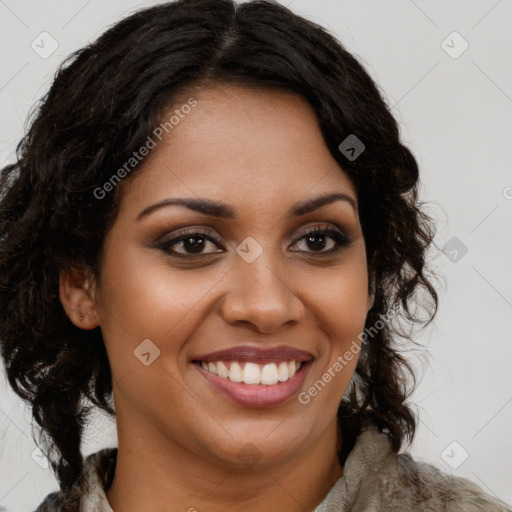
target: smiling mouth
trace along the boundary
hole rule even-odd
[[[192,365],[199,373],[220,395],[241,406],[253,408],[266,408],[279,406],[289,401],[299,392],[303,385],[307,375],[313,364],[313,359],[299,362],[295,360],[258,363],[251,361],[201,361],[195,360]]]
[[[237,383],[244,383],[250,385],[262,385],[271,386],[286,382],[294,376],[307,361],[298,361],[294,360],[286,361],[278,361],[264,364],[248,361],[223,361],[194,361],[195,364],[199,365],[206,371],[222,379]]]

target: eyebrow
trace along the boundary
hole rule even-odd
[[[200,213],[207,216],[226,219],[236,219],[236,211],[230,206],[226,204],[206,199],[188,198],[168,198],[147,207],[139,213],[136,219],[137,221],[149,215],[155,211],[162,208],[172,206],[180,206]],[[310,199],[304,200],[294,205],[288,214],[289,217],[298,217],[312,212],[322,207],[337,201],[344,201],[349,203],[357,213],[357,205],[355,200],[349,195],[342,193],[329,193]]]

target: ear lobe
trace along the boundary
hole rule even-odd
[[[59,278],[59,296],[64,309],[73,324],[79,328],[88,330],[99,326],[99,318],[95,301],[95,286],[94,277],[88,268],[80,267],[71,268],[73,269],[61,271]]]

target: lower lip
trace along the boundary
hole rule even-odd
[[[299,391],[312,364],[311,362],[305,362],[293,377],[284,382],[279,382],[274,385],[256,385],[234,382],[215,375],[206,370],[199,364],[192,363],[205,379],[209,382],[224,396],[236,403],[248,407],[271,407],[279,405],[290,399]]]

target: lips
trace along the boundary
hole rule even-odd
[[[299,391],[315,357],[311,353],[288,346],[281,346],[269,348],[246,346],[239,346],[231,349],[222,350],[195,357],[192,362],[199,373],[223,396],[240,405],[248,407],[270,407],[279,405],[288,400]]]
[[[262,364],[266,364],[276,362],[290,361],[292,360],[300,362],[313,361],[314,358],[312,354],[306,351],[283,345],[278,347],[268,348],[250,346],[246,345],[218,351],[199,356],[194,358],[195,362],[235,361],[246,362],[252,362]]]

